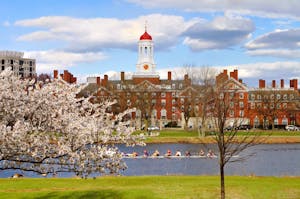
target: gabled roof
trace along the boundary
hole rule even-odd
[[[146,90],[144,89],[149,90],[159,90],[160,88],[156,85],[147,80],[145,80],[135,86],[135,89],[138,90]]]
[[[230,78],[227,80],[221,85],[225,86],[223,87],[229,90],[243,91],[247,91],[249,90],[247,86],[244,84],[240,82],[233,78]]]

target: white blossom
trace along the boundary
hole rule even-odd
[[[134,128],[127,127],[128,123],[123,121],[123,116],[132,111],[128,110],[116,116],[106,112],[107,108],[116,102],[108,102],[101,104],[93,104],[89,102],[89,98],[76,98],[76,94],[82,89],[78,86],[68,84],[64,81],[55,79],[45,84],[31,80],[23,80],[13,75],[9,69],[0,72],[0,170],[11,169],[20,169],[26,171],[32,171],[45,174],[49,173],[66,172],[74,172],[78,175],[83,176],[87,176],[92,173],[101,173],[105,172],[116,173],[127,167],[121,158],[121,153],[114,144],[117,143],[125,143],[129,145],[142,144],[143,137],[139,135],[133,135]]]

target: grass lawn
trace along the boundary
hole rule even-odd
[[[199,199],[203,198],[208,199],[215,199],[219,197],[219,177],[215,176],[142,176],[138,177],[102,177],[95,179],[77,179],[73,178],[57,179],[34,179],[30,178],[18,179],[0,179],[0,198],[99,198],[122,199],[148,199],[157,198]],[[227,198],[236,199],[300,199],[300,177],[248,177],[230,176],[226,178],[226,190]]]

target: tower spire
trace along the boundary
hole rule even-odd
[[[147,20],[145,20],[145,32],[147,32]]]

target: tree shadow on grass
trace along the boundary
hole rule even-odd
[[[73,192],[69,192],[65,193],[61,192],[51,192],[47,194],[45,194],[34,198],[41,199],[55,198],[60,199],[75,199],[90,198],[109,199],[120,199],[125,198],[122,196],[123,194],[116,191],[108,190],[102,190],[100,191],[89,191],[77,192],[79,191]]]
[[[87,198],[87,199],[91,198],[104,199],[123,199],[128,198],[128,194],[113,190],[102,190],[100,191],[85,191],[81,192],[77,191],[71,192],[52,192],[33,198],[42,199],[56,198],[59,199],[83,199]],[[149,199],[151,198],[147,195],[143,195],[142,193],[142,195],[134,197],[133,198],[139,199],[141,198],[145,199]]]

